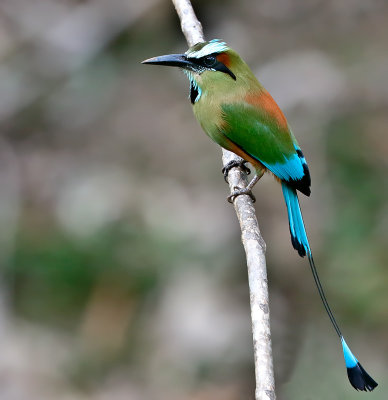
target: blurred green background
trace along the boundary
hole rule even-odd
[[[0,400],[92,399],[103,400],[218,400],[253,399],[254,377],[246,267],[235,211],[226,201],[227,187],[223,180],[220,149],[205,136],[192,115],[186,78],[176,69],[141,66],[140,61],[151,56],[185,51],[187,47],[172,5],[166,0],[1,0],[0,9]],[[388,69],[388,3],[383,0],[277,0],[201,1],[193,1],[207,38],[221,38],[242,55],[285,112],[308,161],[313,181],[311,198],[301,198],[304,217],[317,264],[330,301],[351,348],[380,385],[372,395],[374,399],[387,399],[388,304],[387,237]],[[257,215],[267,247],[276,384],[279,399],[360,399],[348,383],[339,343],[322,307],[307,264],[291,247],[285,208],[279,186],[268,176],[255,187]]]

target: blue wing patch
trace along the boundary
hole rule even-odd
[[[269,164],[262,161],[260,162],[265,166],[278,177],[282,180],[288,181],[291,180],[299,180],[303,178],[304,174],[303,164],[302,164],[301,160],[297,154],[295,154],[290,157],[292,158],[285,159],[284,163]]]
[[[259,161],[280,179],[289,183],[291,187],[293,187],[308,196],[309,196],[311,192],[310,188],[311,184],[311,179],[307,163],[302,152],[298,146],[294,145],[296,153],[291,156],[291,158],[285,159],[284,163],[269,164],[264,162],[260,160]]]

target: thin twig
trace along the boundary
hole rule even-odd
[[[254,353],[256,385],[255,400],[276,400],[272,355],[270,325],[268,286],[265,253],[266,245],[261,235],[252,201],[248,195],[240,195],[234,201],[234,207],[239,221],[242,234],[242,242],[246,253],[248,272]],[[193,9],[190,0],[172,0],[181,22],[181,27],[189,46],[205,40],[201,24],[196,17]],[[247,176],[241,168],[235,167],[229,171],[228,179],[231,193],[236,186],[241,188],[247,186]],[[223,166],[227,165],[232,160],[242,160],[237,155],[223,149]]]

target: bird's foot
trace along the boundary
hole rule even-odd
[[[227,165],[222,168],[222,172],[224,176],[225,181],[228,183],[228,175],[230,170],[235,167],[239,167],[243,169],[243,170],[248,176],[251,172],[250,170],[246,165],[247,161],[243,160],[239,161],[235,160],[231,160]]]
[[[232,204],[234,203],[235,198],[241,195],[248,195],[250,196],[253,203],[257,202],[256,201],[256,199],[252,192],[252,190],[250,187],[242,188],[234,187],[234,190],[232,194],[227,197],[228,202]]]
[[[240,195],[248,195],[250,196],[253,203],[257,200],[256,199],[252,192],[252,189],[256,183],[260,180],[264,173],[264,170],[259,170],[251,181],[245,188],[240,188],[235,186],[234,189],[233,193],[227,197],[228,202],[233,203],[236,197]]]

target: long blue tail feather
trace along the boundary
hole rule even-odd
[[[299,255],[303,257],[307,254],[311,253],[310,247],[304,225],[303,218],[301,212],[297,195],[296,190],[283,181],[282,184],[282,188],[285,201],[286,202],[290,228],[291,240],[294,248],[298,251]]]
[[[323,304],[334,328],[341,341],[342,347],[348,378],[351,384],[356,390],[371,391],[378,385],[368,373],[364,369],[352,352],[346,343],[338,325],[331,310],[322,287],[312,255],[305,228],[296,190],[285,182],[282,182],[282,188],[285,201],[287,208],[292,245],[298,251],[299,255],[303,257],[307,255],[314,280]]]

